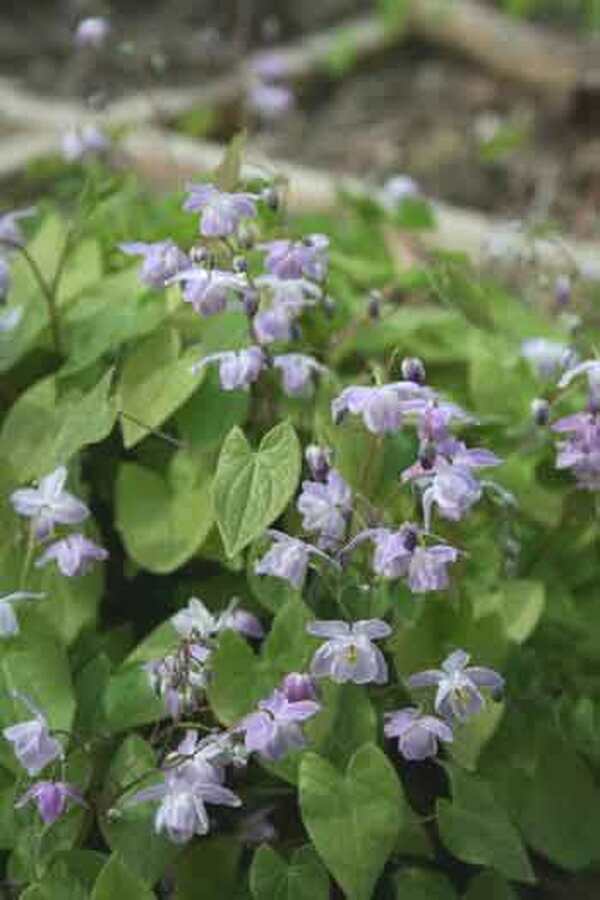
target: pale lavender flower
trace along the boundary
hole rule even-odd
[[[279,307],[283,307],[292,316],[300,315],[304,309],[313,307],[322,300],[322,292],[320,287],[313,282],[303,278],[284,279],[271,274],[265,274],[257,277],[254,281],[258,288],[267,290],[271,296],[273,305]]]
[[[0,308],[0,334],[9,333],[16,329],[22,320],[24,312],[24,308],[20,306],[15,307]],[[2,261],[0,258],[0,298],[2,293]]]
[[[251,70],[260,80],[268,82],[279,81],[287,76],[289,69],[285,56],[281,53],[268,50],[255,55],[251,61]]]
[[[87,125],[82,128],[76,128],[66,132],[62,139],[62,152],[64,159],[68,162],[78,162],[90,157],[103,155],[110,147],[110,140],[100,129],[92,125]]]
[[[453,741],[453,732],[449,725],[436,717],[428,715],[423,715],[419,709],[413,706],[386,714],[386,722],[383,731],[388,738],[398,738],[398,750],[408,761],[419,761],[436,756],[438,749],[438,741],[449,743]]]
[[[184,301],[191,304],[196,312],[206,317],[222,312],[226,307],[228,299],[233,292],[241,293],[247,286],[244,278],[237,274],[214,269],[188,268],[171,277],[167,283],[184,282],[183,295]]]
[[[46,596],[44,593],[36,593],[25,591],[17,591],[10,594],[0,597],[0,637],[10,637],[18,635],[20,631],[18,620],[12,604],[18,601],[26,599],[40,599]]]
[[[314,700],[302,700],[290,702],[282,691],[276,689],[268,698],[259,702],[259,711],[250,714],[243,719],[239,727],[244,733],[244,741],[247,751],[260,753],[265,759],[278,760],[288,752],[305,746],[306,741],[299,723],[306,721],[320,711],[320,704]]]
[[[187,187],[189,195],[184,204],[184,210],[201,213],[200,231],[203,236],[212,238],[227,237],[235,234],[241,219],[256,217],[256,197],[249,193],[231,193],[220,190],[212,184],[195,184],[189,183]]]
[[[414,382],[421,385],[425,384],[426,380],[426,370],[424,364],[420,358],[416,357],[407,357],[402,360],[401,367],[402,376],[404,380]]]
[[[521,353],[530,365],[536,375],[541,379],[548,380],[556,377],[565,366],[573,363],[572,353],[565,344],[540,337],[524,340],[521,345]]]
[[[288,86],[276,84],[268,84],[264,82],[258,82],[250,87],[247,96],[248,107],[261,119],[268,122],[277,120],[290,112],[294,106],[295,100],[294,92]]]
[[[230,391],[238,389],[247,391],[252,383],[256,382],[267,364],[267,360],[264,353],[260,347],[255,345],[236,351],[228,351],[210,354],[202,359],[192,367],[192,371],[196,372],[206,365],[215,362],[219,362],[219,371],[220,383],[223,390]]]
[[[301,241],[277,240],[260,245],[260,249],[266,250],[265,267],[272,274],[281,279],[299,279],[306,278],[319,282],[325,279],[328,267],[328,251],[329,241],[324,235],[313,234]]]
[[[586,375],[591,396],[596,403],[600,398],[600,360],[587,360],[569,368],[562,376],[558,383],[558,387],[562,389],[570,385],[573,380],[581,375]]]
[[[308,634],[328,639],[316,652],[311,663],[311,674],[317,678],[328,677],[336,683],[344,683],[349,681],[359,684],[373,682],[383,685],[388,679],[388,670],[384,656],[372,641],[387,637],[391,634],[391,627],[386,623],[377,619],[358,621],[352,624],[341,621],[315,621],[307,625]]]
[[[311,556],[315,555],[325,560],[332,565],[337,565],[334,561],[312,545],[272,529],[266,532],[275,541],[262,559],[256,562],[255,567],[256,574],[281,578],[287,581],[296,589],[300,589],[305,579]]]
[[[14,491],[9,498],[14,509],[18,514],[31,519],[37,537],[41,540],[47,538],[51,533],[56,523],[72,525],[81,523],[90,515],[89,510],[86,505],[64,489],[67,477],[67,467],[61,466],[40,480],[36,488],[25,488]]]
[[[252,325],[254,334],[258,342],[262,345],[270,344],[276,341],[289,341],[293,338],[294,322],[294,318],[288,309],[281,305],[275,305],[267,309],[259,310],[254,317]]]
[[[431,443],[436,444],[435,449],[443,453],[452,452],[454,448],[458,446],[464,448],[464,444],[458,444],[451,435],[449,429],[452,422],[456,421],[462,424],[471,424],[476,421],[471,415],[457,405],[446,401],[442,401],[437,398],[428,402],[420,409],[416,411],[418,422],[418,435],[422,446]]]
[[[344,537],[352,507],[352,490],[336,470],[331,469],[324,482],[303,481],[302,490],[297,502],[297,508],[302,516],[302,526],[305,531],[318,534],[318,546],[322,549],[335,549]]]
[[[314,679],[308,674],[296,672],[287,673],[282,682],[280,688],[289,702],[293,703],[306,700],[318,700]]]
[[[305,451],[305,458],[313,477],[315,481],[325,482],[332,465],[333,459],[333,454],[331,448],[321,447],[317,445],[309,445]]]
[[[429,389],[409,381],[402,381],[380,386],[354,386],[346,388],[332,403],[331,409],[334,422],[339,422],[347,412],[361,416],[366,428],[372,433],[379,435],[392,433],[400,429],[405,415],[425,408],[427,399],[432,393]]]
[[[411,689],[436,686],[435,710],[447,719],[456,719],[462,722],[482,710],[485,704],[485,699],[479,688],[489,688],[493,696],[500,695],[504,687],[504,679],[494,670],[483,667],[467,667],[470,657],[464,650],[456,650],[445,659],[440,669],[427,670],[410,676],[407,683]]]
[[[389,178],[378,193],[378,198],[382,206],[390,212],[394,212],[398,210],[407,199],[416,199],[422,196],[420,187],[414,179],[408,175],[400,174]]]
[[[19,224],[19,220],[31,217],[35,215],[37,210],[34,206],[22,209],[0,215],[0,244],[5,242],[15,248],[23,247],[25,243],[25,237]]]
[[[106,17],[87,17],[79,22],[75,30],[74,37],[74,42],[77,47],[82,48],[91,48],[95,50],[101,49],[107,39],[111,29],[110,23]]]
[[[39,813],[45,825],[50,826],[61,817],[65,811],[70,800],[82,806],[86,806],[80,792],[73,786],[63,781],[51,781],[43,780],[35,783],[27,790],[15,804],[15,808],[20,808],[32,801],[36,804]]]
[[[422,531],[411,523],[405,523],[396,531],[384,528],[369,529],[356,536],[344,553],[351,549],[364,540],[370,540],[374,543],[373,568],[374,573],[388,579],[406,578],[410,590],[414,593],[422,593],[447,589],[449,582],[447,567],[458,559],[459,554],[457,550],[449,545],[441,544],[427,547],[418,542]]]
[[[556,464],[557,469],[571,469],[577,480],[578,487],[589,490],[600,490],[600,418],[597,413],[587,412],[582,412],[559,419],[552,426],[552,430],[559,433],[568,435],[567,439],[559,442]]]
[[[198,703],[198,699],[208,683],[208,664],[211,654],[211,649],[199,643],[193,643],[161,658],[144,664],[143,668],[147,675],[150,686],[154,693],[163,700],[167,712],[175,722],[184,713],[194,711]]]
[[[314,388],[313,381],[313,375],[325,372],[327,368],[310,356],[299,353],[289,353],[274,356],[273,366],[281,372],[283,390],[289,397],[303,397],[310,396]]]
[[[143,283],[155,288],[162,288],[180,272],[189,268],[190,262],[186,254],[171,240],[166,240],[152,243],[138,242],[126,242],[119,245],[120,250],[128,255],[143,256],[143,261],[140,271],[140,278]]]
[[[264,630],[258,619],[252,614],[247,611],[237,607],[238,601],[234,598],[223,612],[214,616],[198,598],[191,597],[187,606],[172,617],[171,621],[177,632],[183,637],[188,639],[193,637],[200,640],[208,640],[223,631],[228,629],[237,631],[250,637],[259,638],[264,637]]]
[[[22,695],[16,695],[29,709],[34,715],[33,719],[24,721],[4,729],[2,733],[5,739],[13,745],[13,751],[20,764],[30,776],[35,776],[53,761],[63,757],[64,751],[59,741],[50,734],[48,722],[42,712],[34,706],[28,698]]]
[[[53,543],[47,547],[35,563],[36,567],[42,567],[52,560],[55,560],[60,571],[64,575],[69,577],[87,574],[95,561],[105,561],[108,557],[108,552],[103,548],[87,538],[82,534],[76,533]]]

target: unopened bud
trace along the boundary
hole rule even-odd
[[[232,262],[233,271],[239,274],[247,272],[248,267],[248,263],[245,257],[241,256],[235,256]]]
[[[254,288],[248,288],[244,291],[243,298],[243,305],[245,314],[251,319],[257,312],[259,304],[259,296],[258,291]]]
[[[542,427],[548,424],[550,413],[550,405],[548,401],[542,398],[535,398],[531,404],[531,413],[534,423],[538,426]]]
[[[199,245],[191,248],[189,255],[192,263],[199,265],[203,265],[207,267],[212,267],[213,261],[212,253],[204,246]]]
[[[402,360],[401,369],[402,375],[405,380],[413,382],[420,385],[424,385],[426,378],[426,371],[423,362],[418,358],[407,357]]]
[[[307,447],[305,451],[305,458],[313,477],[317,481],[325,481],[330,470],[332,462],[332,453],[329,448],[325,448],[312,444]]]

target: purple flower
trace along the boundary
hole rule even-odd
[[[211,238],[227,237],[235,233],[242,218],[248,218],[256,216],[256,207],[254,194],[246,193],[230,193],[220,190],[212,184],[187,184],[189,195],[184,204],[184,210],[201,213],[200,231],[203,236]]]
[[[379,199],[381,203],[388,211],[393,212],[397,210],[406,199],[413,199],[421,196],[421,191],[416,181],[409,176],[401,174],[390,177],[385,183],[379,194]]]
[[[155,816],[154,826],[157,833],[165,832],[171,841],[177,844],[187,843],[195,834],[204,835],[208,833],[210,824],[205,804],[227,805],[234,808],[241,805],[240,799],[222,784],[223,776],[222,768],[211,764],[208,758],[198,759],[195,735],[189,732],[174,756],[192,756],[192,759],[184,759],[178,764],[164,770],[161,783],[138,791],[125,802],[127,807],[150,801],[161,801]],[[166,763],[171,763],[168,757]]]
[[[20,764],[30,776],[35,776],[49,764],[55,760],[63,757],[63,749],[58,740],[51,736],[46,718],[25,696],[17,695],[33,714],[35,718],[4,728],[2,734],[13,746],[13,751]]]
[[[89,515],[89,511],[86,505],[68,492],[63,489],[67,478],[67,470],[65,466],[60,466],[50,474],[42,478],[36,488],[25,488],[14,491],[9,498],[14,509],[18,514],[32,519],[32,523],[37,537],[41,540],[47,538],[51,533],[56,523],[72,525],[82,523]]]
[[[303,481],[302,490],[297,502],[297,508],[302,516],[302,526],[305,531],[318,534],[318,546],[322,549],[335,549],[344,537],[352,507],[352,493],[349,486],[336,470],[331,469],[324,482]]]
[[[408,677],[409,688],[419,688],[431,686],[437,687],[435,702],[435,710],[446,718],[464,721],[481,711],[485,704],[485,700],[480,690],[481,687],[489,688],[494,696],[499,695],[504,687],[504,679],[494,670],[483,667],[467,667],[470,657],[464,650],[456,650],[445,659],[440,669],[426,670]]]
[[[19,591],[0,597],[0,637],[11,637],[19,634],[20,630],[18,620],[12,604],[23,599],[40,599],[46,596],[44,593],[34,593],[26,591]]]
[[[326,371],[325,367],[312,357],[301,353],[288,353],[275,356],[273,360],[273,367],[281,371],[284,392],[291,397],[298,397],[309,396],[313,390],[312,375]]]
[[[456,561],[459,555],[458,551],[449,545],[441,544],[428,547],[419,544],[421,530],[411,523],[405,523],[396,531],[384,528],[370,529],[357,535],[345,551],[352,549],[359,543],[368,538],[374,543],[373,568],[374,573],[387,579],[407,578],[408,585],[413,594],[446,589],[449,583],[447,567]]]
[[[18,224],[19,220],[35,215],[37,211],[35,207],[30,207],[7,213],[0,216],[0,243],[4,242],[16,248],[24,246],[25,240],[22,230]]]
[[[391,632],[390,626],[378,619],[356,621],[353,625],[342,621],[315,621],[307,625],[308,634],[328,639],[316,652],[311,663],[311,674],[318,678],[327,677],[337,683],[352,682],[359,684],[373,682],[383,685],[388,679],[388,670],[383,654],[371,641],[389,636]]]
[[[256,381],[267,364],[267,360],[261,348],[255,345],[238,351],[228,351],[210,354],[202,359],[192,367],[192,372],[197,372],[204,366],[215,362],[219,362],[219,376],[222,389],[229,391],[237,389],[248,390],[250,385]]]
[[[304,309],[314,306],[322,300],[322,293],[321,288],[305,278],[289,279],[284,279],[267,274],[256,277],[255,283],[259,289],[267,289],[271,297],[273,306],[282,307],[292,316],[296,316],[302,313]]]
[[[225,611],[215,617],[199,599],[192,597],[185,608],[172,617],[171,622],[179,634],[186,639],[193,638],[200,640],[207,640],[224,630],[232,629],[251,637],[260,638],[264,637],[264,631],[260,622],[254,615],[242,609],[237,608],[237,599],[232,600]]]
[[[290,112],[294,105],[295,100],[294,93],[288,86],[258,82],[250,87],[247,97],[249,107],[257,116],[265,121],[275,121]]]
[[[543,338],[532,338],[523,341],[521,345],[521,353],[530,365],[537,376],[541,379],[548,380],[557,376],[560,371],[567,365],[573,362],[572,353],[565,344]]]
[[[182,270],[169,279],[168,283],[179,282],[185,282],[183,293],[184,301],[191,304],[196,312],[206,317],[214,315],[223,311],[232,292],[242,292],[246,286],[245,280],[239,275],[229,272],[212,269],[190,268]]]
[[[266,533],[273,538],[274,542],[269,550],[262,559],[256,562],[255,567],[256,574],[265,575],[281,578],[287,581],[296,589],[300,589],[304,582],[311,555],[315,555],[321,557],[334,566],[338,565],[314,546],[275,530],[270,530]]]
[[[172,240],[168,240],[150,243],[138,242],[121,243],[118,249],[129,255],[141,256],[144,258],[140,272],[141,281],[151,287],[162,288],[181,271],[189,268],[189,258],[177,246]]]
[[[199,643],[191,643],[160,659],[145,663],[143,667],[147,675],[150,686],[154,693],[164,701],[166,711],[175,722],[184,712],[193,712],[197,706],[198,699],[208,682],[208,664],[211,654],[211,649]]]
[[[590,400],[592,405],[597,406],[600,402],[600,360],[588,360],[568,369],[559,380],[558,385],[560,389],[567,387],[576,378],[583,374],[587,376],[590,395]]]
[[[268,309],[258,311],[253,320],[253,330],[257,341],[263,345],[278,341],[291,341],[293,333],[294,320],[289,310],[285,307],[281,305],[279,306],[273,306]]]
[[[284,78],[288,75],[288,65],[285,57],[281,52],[265,51],[254,56],[251,62],[251,70],[261,81],[271,82],[280,80]]]
[[[21,808],[31,801],[35,802],[39,813],[45,825],[51,825],[61,817],[65,811],[69,800],[84,806],[86,805],[79,791],[68,783],[61,781],[48,781],[42,780],[32,785],[15,804],[15,808]]]
[[[307,720],[320,711],[320,704],[313,700],[302,700],[290,702],[282,691],[276,689],[268,698],[259,702],[259,710],[245,717],[240,724],[240,729],[244,731],[246,750],[258,752],[266,759],[277,760],[283,757],[289,751],[303,747],[306,742],[299,723]]]
[[[318,445],[309,445],[305,451],[305,458],[313,477],[315,481],[325,482],[332,465],[333,458],[333,454],[330,448],[319,447]]]
[[[293,703],[306,700],[317,700],[317,694],[314,680],[311,676],[305,673],[292,672],[287,674],[282,681],[280,689],[290,703]]]
[[[577,414],[562,418],[552,425],[552,430],[559,433],[568,435],[566,440],[559,442],[556,464],[557,469],[571,469],[577,480],[578,487],[589,490],[600,490],[600,418],[597,413],[587,412],[582,412]]]
[[[446,401],[441,401],[437,398],[430,401],[417,411],[418,421],[418,435],[422,446],[430,442],[436,445],[436,449],[443,453],[454,447],[457,443],[450,433],[449,427],[454,420],[464,424],[476,422],[472,416],[457,405]],[[461,443],[459,446],[464,447]]]
[[[111,30],[110,24],[107,18],[103,17],[87,17],[79,22],[74,33],[74,42],[77,47],[82,48],[91,48],[98,51],[104,44]]]
[[[35,563],[36,567],[42,567],[52,560],[56,560],[59,569],[62,574],[69,577],[87,574],[95,561],[105,561],[108,557],[108,552],[98,545],[81,534],[77,533],[66,537],[48,546]]]
[[[17,328],[23,318],[24,310],[22,306],[15,306],[7,308],[0,308],[0,334],[9,333]],[[3,261],[0,257],[0,300],[2,296],[2,269]]]
[[[398,738],[398,751],[409,761],[419,761],[437,755],[439,740],[449,743],[453,741],[453,732],[449,725],[436,717],[422,714],[418,708],[412,707],[407,708],[386,714],[386,722],[384,728],[385,736],[392,738]]]
[[[260,248],[266,250],[265,267],[272,274],[281,279],[297,279],[306,278],[319,282],[325,279],[328,267],[328,251],[329,241],[324,235],[313,234],[301,241],[277,240],[261,245]]]
[[[107,152],[110,147],[110,140],[101,130],[92,125],[87,125],[80,129],[72,129],[65,134],[62,140],[62,152],[64,159],[68,162],[79,162],[91,156],[98,156]]]
[[[339,422],[346,413],[360,415],[367,429],[372,433],[379,435],[395,432],[401,428],[405,414],[424,408],[426,400],[432,393],[429,389],[408,381],[402,381],[380,386],[362,386],[346,388],[332,403],[332,415],[334,422]]]

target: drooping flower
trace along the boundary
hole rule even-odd
[[[568,365],[573,363],[573,353],[565,344],[539,337],[527,339],[521,343],[521,354],[527,361],[535,373],[540,379],[547,380],[554,378]]]
[[[332,465],[333,459],[333,454],[330,448],[317,446],[313,444],[308,446],[305,451],[305,458],[313,478],[315,481],[325,482]]]
[[[583,412],[561,418],[551,426],[553,431],[567,436],[565,440],[559,442],[556,463],[557,469],[571,469],[576,478],[578,487],[588,490],[600,490],[600,416],[594,412]]]
[[[322,288],[306,278],[283,279],[271,274],[265,274],[257,277],[254,284],[261,290],[266,290],[270,296],[273,306],[285,309],[291,317],[299,315],[306,309],[314,306],[323,300]]]
[[[290,341],[293,335],[294,327],[294,318],[290,311],[282,305],[275,305],[267,309],[260,309],[253,318],[253,331],[256,339],[260,344],[264,345],[279,341]]]
[[[245,717],[239,727],[244,733],[244,740],[247,751],[260,753],[266,759],[277,760],[283,757],[289,751],[303,747],[306,742],[300,724],[320,711],[320,704],[314,700],[302,700],[290,702],[283,692],[277,689],[269,697],[258,703],[258,710]]]
[[[0,216],[0,244],[5,243],[10,246],[0,248],[4,251],[8,250],[12,247],[17,248],[24,246],[25,242],[25,237],[21,228],[18,222],[22,219],[28,218],[36,214],[37,211],[35,207],[30,207],[6,213]]]
[[[352,491],[346,482],[336,470],[331,469],[324,482],[303,481],[302,490],[297,502],[297,508],[302,516],[302,527],[306,532],[318,535],[318,546],[322,549],[333,549],[339,546],[345,535],[350,514],[352,510]]]
[[[261,80],[267,82],[273,82],[285,79],[289,72],[289,67],[287,63],[285,55],[280,52],[268,50],[254,55],[251,61],[251,71]]]
[[[464,650],[456,650],[446,658],[439,669],[426,670],[408,677],[408,684],[410,688],[436,687],[435,710],[445,718],[463,721],[482,710],[485,704],[485,699],[479,688],[489,688],[494,696],[500,695],[504,687],[504,678],[492,669],[483,667],[468,667],[470,656]]]
[[[53,781],[41,780],[32,785],[15,804],[15,808],[20,808],[32,801],[36,804],[39,813],[45,825],[51,825],[61,817],[67,808],[69,800],[85,807],[86,805],[80,792],[73,786],[63,781]]]
[[[307,625],[308,634],[327,639],[325,643],[317,650],[311,663],[310,673],[317,678],[328,677],[336,683],[352,682],[359,684],[373,682],[383,685],[388,679],[388,671],[386,662],[382,653],[372,641],[390,636],[392,630],[388,624],[378,619],[356,621],[352,625],[342,621],[315,621]]]
[[[109,35],[111,28],[109,20],[105,17],[88,17],[80,21],[75,29],[74,38],[75,45],[80,48],[91,48],[95,50],[101,49]]]
[[[296,672],[291,672],[286,675],[281,684],[280,689],[290,703],[293,703],[305,700],[317,700],[317,694],[314,680],[309,674]]]
[[[52,560],[55,560],[61,573],[68,577],[83,575],[89,572],[94,562],[107,560],[108,552],[103,548],[80,533],[75,533],[53,543],[47,547],[35,563],[36,567],[42,567]]]
[[[267,534],[273,538],[274,542],[263,558],[255,563],[255,573],[261,575],[267,575],[284,579],[297,589],[301,588],[305,579],[311,556],[317,556],[325,560],[332,565],[337,565],[334,561],[312,545],[278,531],[270,529]]]
[[[597,405],[600,403],[600,360],[587,360],[567,369],[558,382],[558,387],[562,389],[570,385],[573,380],[583,374],[587,375],[589,389],[592,402]]]
[[[185,713],[190,713],[194,711],[207,684],[209,675],[208,664],[211,654],[211,648],[195,641],[159,659],[145,663],[143,667],[148,677],[149,684],[154,693],[163,700],[168,715],[176,721]]]
[[[295,96],[291,88],[285,85],[275,84],[270,84],[260,81],[250,87],[247,96],[248,106],[259,118],[267,122],[275,121],[290,112],[294,108]]]
[[[231,193],[219,190],[214,184],[195,184],[189,183],[187,187],[189,195],[184,204],[185,211],[201,213],[200,232],[203,236],[211,238],[228,237],[235,233],[241,220],[245,218],[251,218],[256,216],[256,197],[249,193]]]
[[[299,353],[288,353],[275,356],[273,360],[273,366],[281,372],[284,392],[291,397],[301,397],[309,396],[314,388],[312,379],[315,374],[325,372],[327,368],[310,356]]]
[[[408,707],[391,713],[387,713],[384,732],[388,738],[398,738],[398,750],[408,761],[419,761],[436,756],[438,749],[438,741],[449,743],[453,741],[453,731],[447,723],[434,716],[422,714],[417,707]]]
[[[442,544],[427,546],[420,543],[421,529],[408,521],[395,531],[385,528],[369,529],[358,534],[342,553],[346,554],[364,540],[371,540],[375,547],[372,565],[375,574],[388,579],[406,578],[410,590],[414,593],[443,590],[448,587],[449,581],[447,567],[458,559],[459,552],[449,545]]]
[[[89,124],[81,128],[75,128],[65,133],[62,140],[62,152],[64,159],[68,162],[79,162],[91,157],[104,155],[109,149],[112,144],[106,134],[94,125]]]
[[[191,597],[187,606],[170,619],[177,632],[186,639],[194,638],[200,640],[207,640],[224,630],[231,629],[254,638],[260,638],[264,636],[264,630],[258,619],[252,614],[237,607],[237,599],[232,600],[226,609],[214,616],[198,598]]]
[[[41,540],[47,538],[51,533],[56,523],[72,525],[81,523],[90,515],[89,510],[86,505],[64,489],[67,477],[67,467],[61,466],[40,480],[37,487],[19,489],[10,494],[10,501],[14,509],[18,514],[31,519],[37,537]]]
[[[204,366],[215,362],[219,362],[219,376],[222,389],[229,391],[238,389],[247,391],[252,383],[256,382],[267,364],[267,360],[264,353],[260,347],[254,345],[237,351],[227,351],[211,354],[202,359],[192,367],[192,372],[197,372]]]
[[[328,265],[328,252],[329,242],[328,238],[320,234],[313,234],[301,241],[277,240],[260,245],[260,249],[266,250],[265,267],[267,271],[281,279],[297,279],[306,278],[319,282],[323,281],[327,275]]]
[[[402,427],[404,415],[424,408],[427,399],[432,393],[430,389],[408,381],[402,381],[380,386],[367,386],[347,387],[332,403],[332,415],[334,422],[338,422],[347,413],[361,416],[366,427],[372,434],[383,435],[397,431]]]
[[[46,596],[44,593],[36,593],[25,591],[18,591],[7,595],[0,597],[0,637],[11,637],[19,634],[20,630],[18,620],[12,604],[18,601],[26,599],[40,599]]]
[[[128,242],[119,244],[119,249],[126,254],[143,257],[143,262],[140,271],[140,278],[143,283],[155,288],[162,288],[180,272],[189,268],[190,262],[187,256],[171,239],[150,243],[140,242]]]
[[[205,317],[211,316],[221,312],[226,308],[227,301],[233,292],[241,293],[247,286],[245,279],[237,274],[216,269],[186,268],[170,278],[168,283],[179,282],[184,282],[183,295],[184,302],[190,303],[196,312]]]
[[[396,212],[406,199],[414,199],[422,196],[420,188],[416,181],[410,176],[404,174],[400,174],[391,177],[385,182],[378,195],[380,202],[389,212]]]
[[[3,729],[3,737],[12,744],[14,753],[21,766],[25,769],[30,776],[35,776],[51,763],[64,755],[63,749],[59,741],[50,734],[49,726],[45,716],[24,696],[18,695],[19,699],[25,704],[34,715],[33,719],[21,722]]]

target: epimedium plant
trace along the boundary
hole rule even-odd
[[[428,225],[432,213],[407,178],[375,198],[346,198],[340,220],[286,221],[282,187],[262,177],[242,180],[238,138],[211,179],[187,186],[185,198],[149,199],[131,182],[89,164],[71,225],[55,205],[27,211],[27,240],[16,213],[0,219],[4,303],[0,319],[3,413],[0,432],[2,553],[0,613],[0,845],[5,852],[5,881],[30,900],[173,897],[329,898],[513,897],[543,881],[548,863],[574,874],[597,866],[599,816],[597,531],[599,363],[591,358],[594,341],[593,288],[572,272],[551,289],[530,266],[524,298],[456,258],[419,251],[412,264],[398,271],[382,245],[383,225]]]

